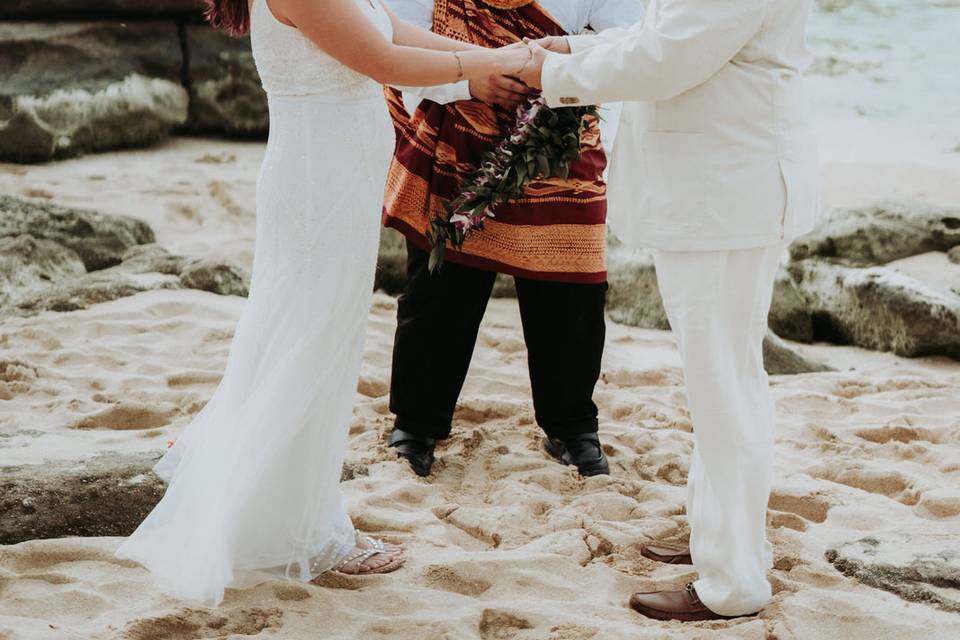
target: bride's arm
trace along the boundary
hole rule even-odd
[[[394,44],[443,51],[466,51],[481,48],[474,44],[455,40],[429,31],[402,19],[385,3],[380,0],[372,0],[376,2],[381,2],[391,18],[394,33],[393,40]]]
[[[274,0],[271,4],[277,18],[288,21],[299,29],[321,49],[347,66],[383,84],[406,86],[430,86],[449,83],[461,79],[481,78],[492,75],[515,74],[529,62],[530,52],[526,47],[491,49],[478,48],[460,52],[456,55],[449,51],[437,51],[395,44],[386,39],[360,8],[355,0]]]

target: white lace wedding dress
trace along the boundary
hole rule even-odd
[[[338,487],[360,366],[377,256],[382,192],[394,136],[380,86],[324,54],[298,30],[278,22],[264,0],[253,0],[251,37],[256,63],[269,98],[271,126],[267,149],[257,186],[256,250],[249,299],[239,322],[223,380],[211,400],[155,468],[170,484],[161,502],[119,550],[117,556],[138,561],[150,570],[161,590],[183,599],[215,606],[222,601],[225,587],[244,587],[275,577],[306,581],[344,559],[354,549],[355,535]],[[377,0],[355,0],[388,38],[392,35],[389,17]]]

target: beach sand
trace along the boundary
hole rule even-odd
[[[347,461],[355,477],[342,485],[358,528],[408,545],[408,564],[396,574],[356,578],[330,575],[317,586],[275,582],[244,591],[229,591],[224,606],[210,612],[157,594],[143,568],[113,559],[119,538],[45,540],[0,547],[0,640],[109,639],[151,640],[212,638],[589,639],[735,638],[765,640],[934,640],[960,637],[960,616],[864,585],[839,573],[824,556],[829,549],[870,536],[956,550],[960,521],[960,364],[943,359],[910,360],[844,347],[798,345],[800,351],[833,365],[835,372],[772,378],[778,408],[777,471],[769,518],[777,565],[771,574],[776,596],[757,618],[683,625],[644,620],[625,606],[632,591],[681,586],[694,575],[687,567],[659,566],[640,557],[640,546],[654,540],[685,541],[684,490],[692,442],[679,361],[671,334],[610,324],[602,378],[596,393],[612,476],[585,479],[546,458],[533,416],[521,329],[515,300],[492,301],[450,439],[441,445],[433,477],[418,479],[384,446],[391,424],[387,398],[396,301],[377,293],[371,313]],[[157,290],[74,312],[5,319],[0,332],[0,458],[4,465],[79,458],[109,451],[162,451],[210,397],[220,376],[243,300],[192,290]],[[105,154],[36,168],[0,165],[0,192],[138,216],[153,225],[161,245],[184,255],[226,257],[248,267],[252,256],[254,180],[263,145],[178,138],[156,149]],[[826,167],[826,196],[833,205],[853,206],[891,197],[938,203],[960,201],[960,173],[912,165],[845,163]],[[906,265],[936,272],[929,255]],[[931,586],[956,601],[956,590]]]

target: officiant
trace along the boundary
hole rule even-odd
[[[582,475],[608,474],[608,463],[599,443],[597,407],[593,400],[605,339],[606,259],[606,185],[603,177],[607,162],[596,118],[590,121],[581,139],[581,158],[572,164],[568,177],[533,181],[522,196],[497,209],[496,218],[467,240],[461,251],[447,250],[444,265],[432,274],[428,268],[430,244],[426,236],[430,221],[445,210],[443,205],[458,194],[458,186],[513,123],[516,106],[528,96],[528,88],[513,78],[497,77],[424,89],[387,90],[397,140],[384,197],[384,223],[406,236],[408,286],[398,303],[398,323],[393,354],[390,408],[397,418],[389,442],[419,476],[430,475],[436,442],[451,435],[453,414],[469,367],[481,322],[498,273],[514,276],[525,340],[536,421],[546,435],[545,450],[561,463],[575,465]],[[642,19],[643,7],[635,0],[385,0],[401,18],[452,38],[492,48],[521,40],[632,25]]]

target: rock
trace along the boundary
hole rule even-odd
[[[948,612],[960,613],[960,598],[956,598],[960,585],[960,548],[954,535],[916,534],[887,534],[875,537],[867,537],[826,551],[826,559],[843,574],[869,586],[891,592],[908,601],[924,603]]]
[[[39,162],[78,155],[85,152],[147,145],[162,139],[187,121],[188,94],[181,84],[182,54],[176,22],[125,22],[105,21],[49,24],[30,22],[0,22],[0,68],[8,69],[0,86],[0,161]]]
[[[859,269],[817,260],[806,260],[790,264],[789,273],[812,313],[815,339],[844,344],[850,344],[874,350],[889,351],[905,357],[944,355],[960,359],[960,296],[922,283],[887,267]]]
[[[103,269],[120,263],[128,250],[133,246],[155,242],[153,230],[144,222],[130,217],[105,214],[93,211],[67,208],[47,203],[38,203],[0,195],[0,238],[14,236],[29,235],[35,238],[54,241],[74,251],[79,257],[88,271]]]
[[[960,210],[901,203],[890,203],[859,209],[835,210],[815,231],[795,241],[790,248],[791,255],[795,261],[813,257],[834,258],[853,266],[868,266],[885,264],[891,261],[931,251],[946,251],[960,244]]]
[[[769,326],[775,334],[783,338],[794,341],[808,343],[812,342],[814,337],[813,324],[813,318],[806,301],[785,267],[781,267],[775,279],[773,297],[768,322]]]
[[[517,299],[517,293],[514,277],[499,273],[496,278],[491,293],[491,297],[498,299]]]
[[[192,132],[224,134],[241,137],[264,137],[268,133],[269,119],[266,95],[262,88],[251,51],[249,38],[238,39],[204,25],[186,25],[184,34],[186,50],[188,51],[187,83],[190,95],[190,111],[187,127]]]
[[[159,501],[165,490],[165,484],[152,470],[162,452],[150,453],[118,453],[102,454],[88,459],[48,461],[43,464],[0,467],[0,545],[12,545],[28,540],[78,536],[129,536]],[[340,475],[344,480],[362,477],[370,473],[364,463],[346,463]]]
[[[125,252],[120,264],[110,269],[112,271],[135,274],[156,273],[174,276],[180,276],[188,260],[181,256],[171,254],[158,244],[147,244],[132,247]]]
[[[202,0],[3,0],[3,4],[0,8],[0,17],[33,18],[48,18],[61,20],[66,17],[87,16],[148,16],[198,14],[204,6]]]
[[[244,297],[248,296],[249,276],[241,269],[233,265],[205,260],[197,260],[185,266],[180,275],[180,281],[184,287],[202,290],[222,295],[234,295]]]
[[[790,375],[830,371],[830,367],[818,362],[810,360],[800,355],[772,331],[768,331],[763,343],[763,354],[765,369],[770,375]]]
[[[960,246],[956,246],[949,250],[948,257],[950,261],[956,264],[960,264]]]
[[[0,544],[15,544],[26,540],[70,536],[127,536],[134,530],[161,498],[165,484],[150,471],[158,458],[157,454],[110,454],[77,461],[49,461],[41,465],[29,465],[0,468],[0,511],[5,515],[0,520]]]
[[[47,286],[51,282],[81,275],[86,272],[83,262],[75,252],[54,241],[35,238],[29,235],[0,237],[0,308],[18,296],[23,291]]]
[[[669,324],[659,291],[653,259],[649,252],[628,248],[614,239],[608,243],[608,284],[607,307],[609,315],[614,321],[633,326],[652,329],[669,329]]]
[[[403,292],[406,286],[407,279],[406,274],[406,240],[402,234],[393,229],[387,228],[381,228],[381,234],[375,280],[375,289],[383,291],[388,294],[397,295]]]
[[[375,283],[375,289],[391,295],[398,295],[404,292],[407,283],[406,268],[407,253],[406,248],[406,240],[402,234],[393,229],[383,228],[381,232],[380,244]],[[516,298],[516,291],[512,277],[498,274],[491,294],[492,298]]]
[[[14,309],[21,314],[30,315],[44,311],[68,312],[85,309],[91,305],[106,302],[133,295],[162,285],[155,283],[143,283],[110,272],[95,272],[55,283],[38,291],[29,292],[13,301]]]

